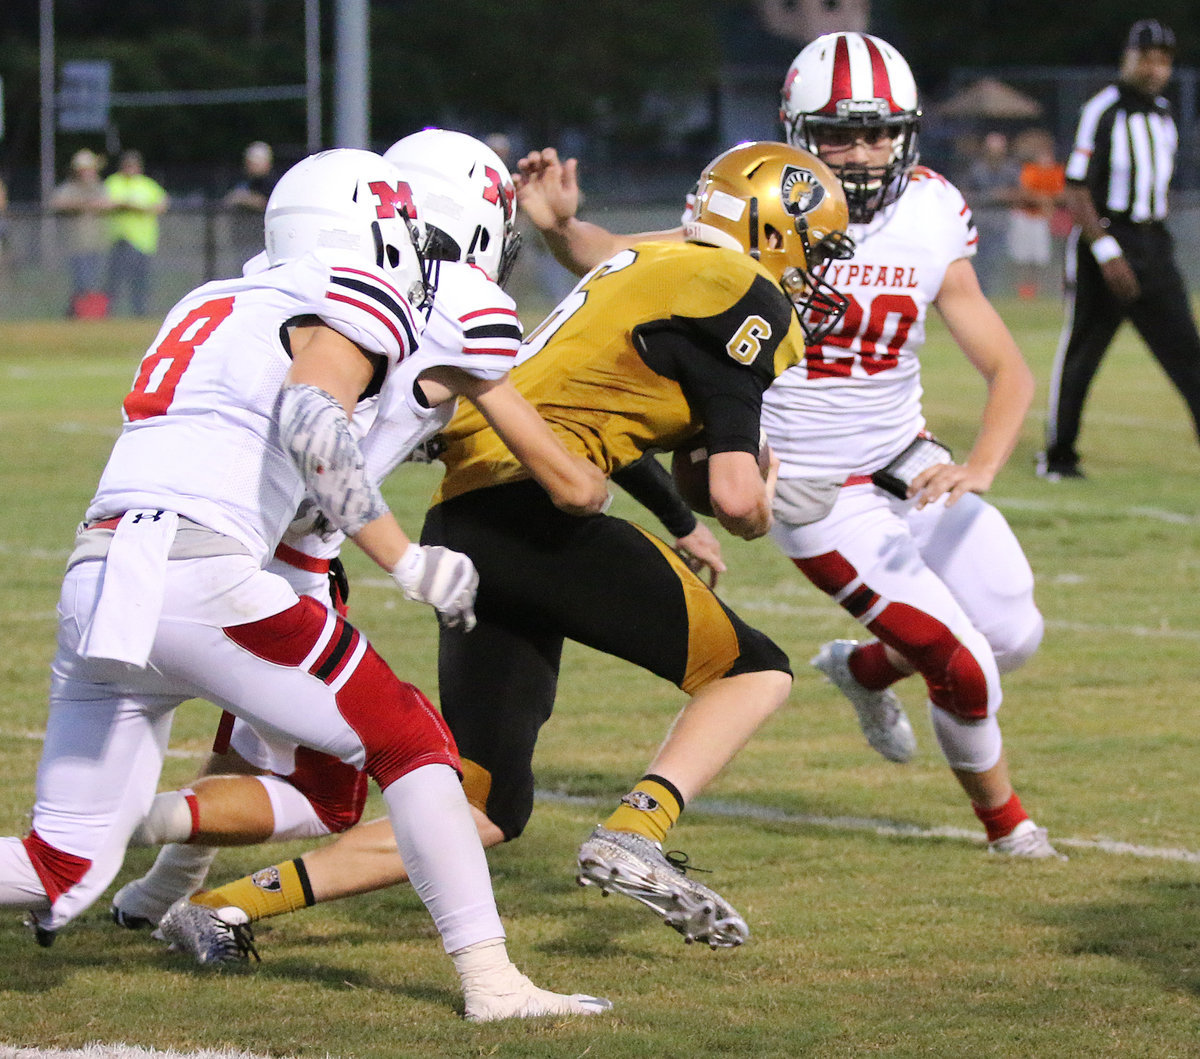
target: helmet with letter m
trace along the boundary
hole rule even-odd
[[[890,155],[883,165],[831,163],[844,188],[852,222],[865,224],[880,210],[896,201],[907,185],[918,158],[918,132],[921,113],[915,81],[906,60],[890,44],[874,36],[854,31],[824,34],[805,47],[792,62],[783,85],[780,115],[789,142],[828,158],[829,146],[847,148],[861,139],[870,147],[890,141]]]
[[[830,261],[851,257],[854,244],[846,234],[849,213],[841,186],[829,168],[812,153],[783,143],[763,141],[741,144],[717,156],[701,174],[690,216],[684,227],[687,241],[736,249],[759,261],[779,284],[795,308],[808,344],[817,343],[841,321],[848,301],[822,278]]]
[[[428,128],[400,139],[383,156],[401,171],[410,184],[429,234],[425,253],[432,259],[462,261],[476,265],[502,287],[507,280],[516,260],[522,236],[515,229],[516,198],[512,176],[500,157],[482,141],[458,131]]]
[[[268,198],[264,220],[266,255],[271,266],[298,258],[309,252],[334,253],[369,262],[384,270],[414,307],[423,307],[434,295],[421,251],[426,235],[404,176],[380,155],[365,150],[342,148],[320,152],[302,159],[281,176]]]

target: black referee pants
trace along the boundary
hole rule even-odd
[[[1200,341],[1186,288],[1175,263],[1171,235],[1162,224],[1135,225],[1113,222],[1109,232],[1117,238],[1141,285],[1141,295],[1132,305],[1122,305],[1108,289],[1089,247],[1073,232],[1067,248],[1067,303],[1064,330],[1052,372],[1046,442],[1047,462],[1051,468],[1074,466],[1078,460],[1076,445],[1087,392],[1119,325],[1129,318],[1189,408],[1198,437],[1200,433]]]

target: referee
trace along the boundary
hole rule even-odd
[[[1130,29],[1117,81],[1084,103],[1073,149],[1066,167],[1066,199],[1074,224],[1067,246],[1066,267],[1067,300],[1064,327],[1052,373],[1045,450],[1038,458],[1038,475],[1049,481],[1082,477],[1076,443],[1087,390],[1121,322],[1128,317],[1187,404],[1200,435],[1200,339],[1191,312],[1187,290],[1174,260],[1172,240],[1164,223],[1178,137],[1167,101],[1160,94],[1171,76],[1176,39],[1170,28],[1153,19],[1137,21]]]

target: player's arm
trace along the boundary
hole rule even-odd
[[[412,542],[390,512],[377,486],[368,479],[363,454],[348,425],[355,406],[375,374],[376,365],[362,349],[339,332],[323,325],[297,327],[290,332],[292,363],[285,381],[278,411],[279,438],[301,472],[308,489],[333,525],[394,577],[408,598],[433,605],[443,623],[471,628],[475,623],[473,606],[478,575],[468,556],[442,548],[426,548]]]
[[[645,241],[682,241],[683,228],[626,235],[619,235],[593,223],[580,220],[577,216],[579,197],[576,158],[561,162],[554,147],[528,153],[520,162],[515,177],[518,201],[559,263],[576,275],[582,275],[617,252]]]
[[[1009,458],[1020,437],[1023,422],[1034,395],[1035,380],[1008,328],[981,290],[973,267],[968,258],[960,258],[949,266],[935,304],[962,352],[986,381],[987,397],[975,442],[964,464],[944,464],[925,470],[914,479],[911,495],[918,496],[920,508],[946,493],[948,506],[967,492],[984,493]]]
[[[726,451],[709,454],[709,491],[714,514],[722,526],[730,533],[747,540],[757,539],[767,533],[771,524],[770,497],[760,472],[757,454],[743,451]]]
[[[606,477],[601,470],[585,458],[570,453],[535,409],[520,393],[506,376],[498,380],[481,380],[455,367],[441,366],[422,375],[422,387],[436,399],[436,390],[427,384],[442,385],[450,393],[470,399],[511,451],[549,495],[555,505],[570,514],[583,515],[597,514],[606,509],[610,501]]]
[[[706,578],[710,587],[715,587],[720,574],[726,571],[719,541],[708,527],[698,519],[678,490],[672,477],[653,452],[648,452],[633,463],[613,473],[612,480],[657,517],[674,539],[673,547],[692,571]]]

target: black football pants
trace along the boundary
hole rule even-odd
[[[1142,294],[1132,305],[1121,305],[1108,288],[1088,246],[1073,232],[1067,248],[1067,303],[1064,330],[1052,372],[1046,442],[1048,464],[1073,466],[1078,460],[1076,445],[1087,392],[1120,323],[1130,320],[1188,406],[1196,431],[1200,436],[1200,339],[1191,311],[1188,293],[1173,257],[1173,244],[1166,227],[1159,224],[1136,225],[1113,222],[1109,228],[1120,244],[1141,285]]]

